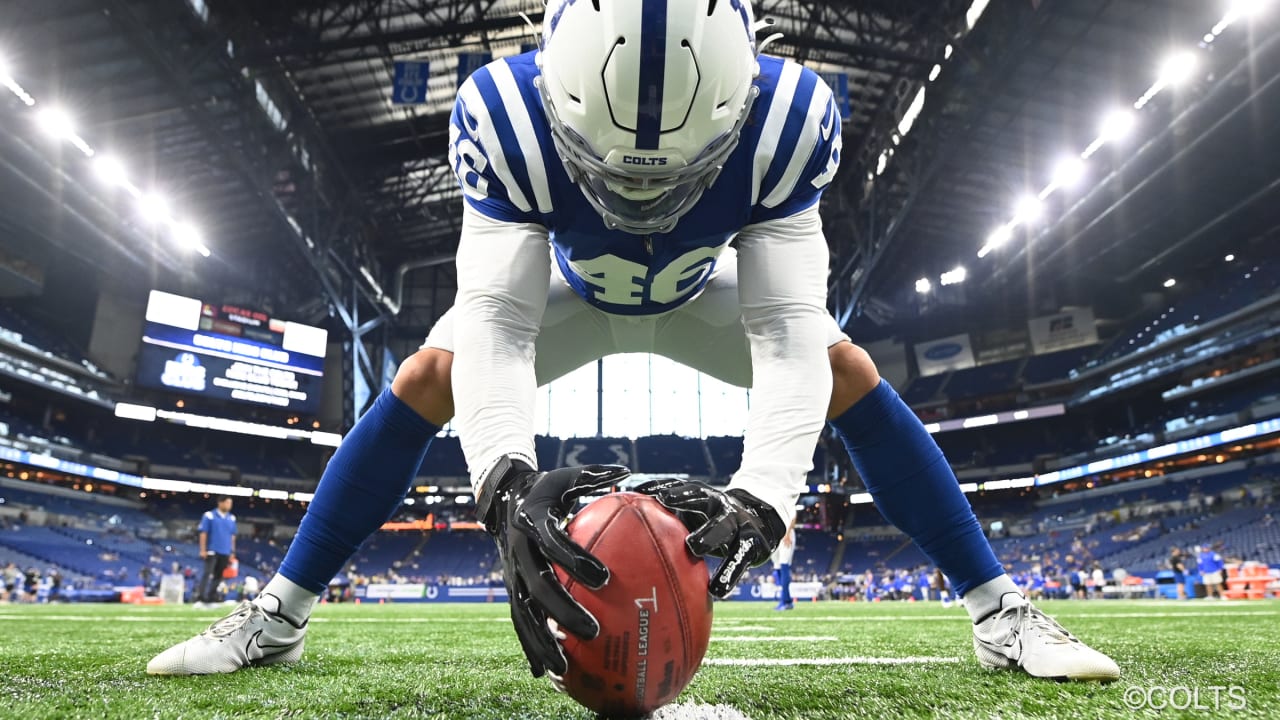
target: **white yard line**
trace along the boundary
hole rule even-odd
[[[137,622],[182,622],[189,623],[210,622],[222,616],[215,615],[161,615],[85,615],[63,614],[28,614],[0,613],[0,621],[11,620],[108,621]],[[454,623],[511,623],[510,618],[349,618],[314,617],[310,621],[314,623],[391,624]]]
[[[894,665],[960,663],[962,658],[944,657],[914,656],[912,657],[851,657],[827,658],[708,658],[703,661],[702,665],[723,666],[783,666],[829,666],[852,665]]]
[[[1055,618],[1087,619],[1092,618],[1142,618],[1195,617],[1206,613],[1218,617],[1261,616],[1271,616],[1280,615],[1280,610],[1252,610],[1240,612],[1229,610],[1225,613],[1220,606],[1212,609],[1218,612],[1202,611],[1148,612],[1143,611],[1127,612],[1067,613],[1057,612],[1049,613]],[[905,615],[871,615],[815,616],[791,615],[773,618],[757,618],[757,622],[837,622],[898,621],[902,622],[921,621],[950,621],[969,620],[965,614],[929,615]]]
[[[751,720],[748,716],[732,706],[723,704],[711,705],[693,702],[668,705],[658,709],[648,716],[648,720]]]
[[[838,638],[833,636],[720,636],[712,635],[711,642],[836,642]]]

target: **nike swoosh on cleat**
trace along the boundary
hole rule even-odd
[[[265,645],[261,643],[260,637],[263,633],[263,630],[259,630],[252,636],[246,645],[245,652],[247,657],[251,646],[255,646],[261,650],[281,650],[290,648],[293,644],[283,645]]]

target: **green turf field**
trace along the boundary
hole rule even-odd
[[[681,698],[684,710],[669,717],[707,717],[707,707],[695,713],[693,704],[719,705],[720,717],[781,718],[999,717],[1004,718],[1237,717],[1280,718],[1280,602],[1190,603],[1147,601],[1046,602],[1043,606],[1071,630],[1115,658],[1124,670],[1121,680],[1109,686],[1051,683],[1009,672],[987,673],[973,659],[967,617],[961,609],[944,610],[936,604],[805,604],[782,614],[763,603],[720,604],[707,663]],[[160,607],[0,605],[0,717],[41,718],[423,717],[438,718],[588,718],[592,715],[528,674],[502,605],[403,605],[323,606],[315,614],[304,661],[296,666],[257,669],[220,677],[152,678],[142,668],[153,654],[201,629],[222,612]],[[1191,706],[1182,711],[1130,711],[1125,702],[1145,703],[1148,696],[1156,705]],[[732,664],[761,659],[794,660],[797,664],[763,665]]]

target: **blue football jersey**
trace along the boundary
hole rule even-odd
[[[841,117],[829,88],[815,73],[793,62],[761,55],[758,93],[739,143],[715,183],[670,233],[639,236],[608,228],[566,172],[554,146],[549,125],[534,81],[539,72],[532,52],[495,61],[472,75],[460,89],[451,118],[450,161],[469,205],[483,215],[500,221],[543,224],[548,230],[556,263],[575,292],[592,305],[613,314],[644,315],[663,313],[695,297],[710,278],[721,251],[744,226],[790,216],[814,205],[835,175],[841,154]]]

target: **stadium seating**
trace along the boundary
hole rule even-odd
[[[1069,349],[1030,357],[1022,371],[1022,381],[1027,386],[1043,385],[1069,379],[1071,371],[1083,366],[1098,350],[1098,345],[1091,345],[1086,347]]]
[[[933,400],[950,376],[948,373],[935,375],[914,377],[900,395],[909,406],[921,405]]]
[[[540,469],[546,469],[555,468],[560,466],[559,459],[563,442],[558,438],[538,435],[540,436],[535,436],[535,450]]]
[[[84,368],[102,380],[112,382],[110,375],[93,364],[81,350],[64,337],[51,329],[46,324],[33,319],[19,308],[11,304],[0,303],[0,332],[9,331],[5,337],[15,341],[14,334],[21,337],[21,343],[49,355]]]
[[[420,553],[409,562],[414,574],[429,581],[444,581],[451,579],[477,581],[500,569],[498,562],[496,546],[491,537],[485,533],[476,531],[430,532]]]
[[[743,437],[738,436],[734,437],[708,437],[705,442],[718,478],[721,479],[726,478],[738,469],[741,464],[743,449]]]
[[[457,478],[465,478],[469,476],[467,465],[461,446],[460,439],[456,435],[441,437],[435,437],[419,469],[418,476],[440,478],[444,477]]]
[[[404,568],[404,562],[408,557],[424,540],[422,533],[379,532],[375,534],[364,543],[349,563],[360,573],[367,575],[395,573],[400,575]]]
[[[1016,391],[1020,369],[1025,361],[1024,357],[1017,359],[982,365],[967,369],[954,371],[946,385],[945,394],[952,400],[958,400],[989,396]]]
[[[635,443],[636,457],[632,470],[636,472],[656,474],[669,473],[703,477],[711,475],[711,469],[704,443],[697,438],[685,438],[671,435],[638,438]]]
[[[1117,335],[1088,367],[1104,364],[1140,350],[1175,338],[1185,334],[1195,327],[1220,318],[1274,294],[1280,286],[1280,262],[1269,261],[1243,268],[1233,267],[1226,272],[1222,283],[1212,283],[1204,289],[1177,300],[1169,306],[1150,313],[1131,324],[1128,330]]]

